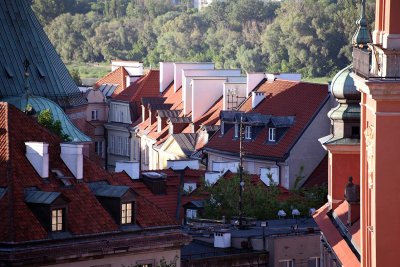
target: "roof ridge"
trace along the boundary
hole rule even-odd
[[[104,80],[111,76],[112,75],[117,73],[117,70],[118,72],[121,68],[125,68],[122,66],[119,67],[113,71],[110,72],[103,77],[98,80],[95,84],[96,86],[95,90],[98,90],[99,87],[97,86],[101,85],[99,83]],[[101,84],[103,84],[102,82]]]

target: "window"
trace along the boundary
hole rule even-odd
[[[53,209],[52,212],[52,231],[54,232],[58,231],[62,231],[64,230],[63,217],[64,219],[63,213],[63,209]]]
[[[235,124],[235,126],[234,137],[237,138],[239,137],[239,127],[240,129],[239,124]]]
[[[96,154],[100,156],[101,157],[103,157],[103,141],[96,141],[95,144],[95,150]]]
[[[121,155],[122,145],[122,137],[120,136],[118,136],[117,141],[117,149],[116,154]]]
[[[191,218],[191,219],[193,218],[197,218],[197,210],[191,209],[187,209],[186,212],[186,216],[187,218]]]
[[[92,110],[91,113],[91,119],[94,120],[98,120],[98,110]]]
[[[249,139],[248,140],[252,139],[251,126],[246,126],[245,129],[245,139]]]
[[[124,115],[123,111],[120,111],[119,114],[120,115],[119,118],[119,122],[124,122]]]
[[[114,153],[115,151],[115,136],[111,135],[110,138],[109,154],[110,153]]]
[[[222,136],[223,134],[224,136],[224,122],[221,122],[220,131]]]
[[[320,262],[320,258],[318,257],[311,257],[310,259],[309,257],[308,263],[308,267],[319,267],[321,266]]]
[[[279,260],[279,267],[292,267],[296,266],[294,264],[294,260]]]
[[[277,141],[276,140],[276,128],[269,128],[269,134],[268,141],[273,142]]]
[[[121,207],[121,224],[131,224],[132,222],[133,207],[133,203],[123,203]]]
[[[169,135],[172,135],[173,133],[173,125],[174,124],[170,123],[169,128]]]

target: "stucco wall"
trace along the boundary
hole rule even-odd
[[[289,167],[289,185],[291,189],[294,184],[296,177],[300,172],[301,167],[305,167],[301,175],[305,177],[300,183],[300,185],[305,182],[305,181],[318,165],[327,153],[318,140],[320,137],[327,136],[330,132],[330,121],[327,114],[333,106],[333,101],[329,100],[322,108],[290,152],[290,156],[287,160]]]

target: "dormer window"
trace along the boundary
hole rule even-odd
[[[117,224],[124,225],[135,224],[135,203],[136,193],[132,189],[127,186],[120,186],[110,185],[106,182],[102,181],[98,182],[90,183],[89,186],[92,191],[98,200],[105,209],[111,216]]]
[[[132,204],[134,203],[123,203],[121,206],[121,224],[131,224],[132,222],[132,217],[133,211],[132,209],[134,205]]]
[[[273,142],[277,141],[276,140],[276,128],[269,128],[269,132],[268,141]]]
[[[222,136],[223,134],[224,136],[224,129],[225,131],[224,126],[224,122],[221,122],[220,131]]]
[[[239,127],[240,129],[239,124],[235,124],[234,133],[234,138],[238,138],[239,136]]]
[[[65,214],[64,209],[53,209],[52,212],[52,232],[63,231],[64,229],[64,212]]]
[[[245,139],[249,140],[252,139],[252,131],[251,126],[246,126],[245,129]]]

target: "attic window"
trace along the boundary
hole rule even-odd
[[[132,222],[133,208],[134,206],[132,202],[128,203],[123,203],[121,206],[121,224],[131,224]]]
[[[252,131],[251,126],[246,126],[245,129],[245,139],[249,140],[252,139]]]
[[[53,209],[52,212],[52,232],[63,231],[64,229],[64,223],[65,213],[65,209]]]
[[[239,124],[235,124],[234,133],[234,138],[238,138],[239,136]]]
[[[269,128],[269,132],[268,141],[273,142],[277,141],[276,140],[276,128]]]
[[[14,76],[13,72],[11,70],[8,66],[6,66],[4,67],[8,78],[13,78]]]
[[[40,77],[41,78],[45,78],[46,76],[42,68],[38,65],[36,66],[37,68],[38,73]]]

